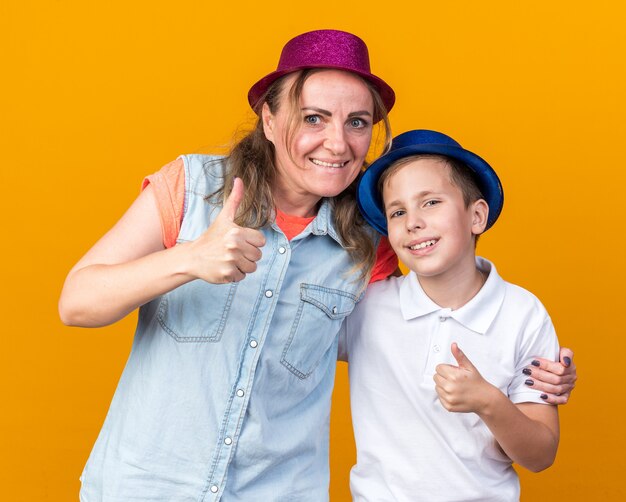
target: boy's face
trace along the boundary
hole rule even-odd
[[[425,158],[413,161],[399,168],[386,182],[383,188],[383,197],[388,228],[389,241],[401,261],[421,278],[452,280],[475,270],[474,236],[484,231],[488,214],[488,206],[483,199],[470,204],[466,209],[461,190],[451,182],[449,166],[442,160]]]

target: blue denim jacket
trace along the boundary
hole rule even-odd
[[[333,386],[339,329],[344,318],[353,310],[364,284],[349,273],[352,263],[335,230],[329,201],[323,201],[316,218],[301,234],[289,241],[275,224],[262,230],[267,240],[257,271],[238,283],[215,285],[196,279],[142,306],[132,349],[102,429],[82,475],[81,501],[85,502],[108,501],[328,501],[329,467],[328,463],[330,398]],[[186,185],[185,207],[179,242],[195,240],[210,224],[220,210],[206,201],[205,196],[223,184],[224,161],[218,157],[195,155],[184,157]]]

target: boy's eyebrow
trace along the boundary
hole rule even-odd
[[[431,190],[424,190],[413,195],[410,199],[419,199],[433,195],[435,195],[438,193]],[[403,202],[399,200],[393,200],[388,203],[383,200],[383,205],[385,211],[390,208],[404,205]]]
[[[301,109],[303,111],[313,111],[322,115],[330,117],[332,116],[332,112],[324,109],[312,106],[306,106]],[[355,111],[348,114],[348,117],[360,116],[365,115],[372,116],[372,113],[367,110],[361,110],[359,111]]]
[[[384,206],[385,210],[386,209],[397,206],[401,205],[400,202],[401,201],[395,200],[394,201],[387,203],[384,201],[383,200]]]

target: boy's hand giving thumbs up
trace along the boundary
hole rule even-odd
[[[436,367],[436,373],[434,377],[436,391],[442,404],[448,411],[465,413],[470,412],[479,412],[489,403],[491,392],[499,390],[484,379],[476,368],[461,350],[456,343],[452,343],[451,351],[459,366],[440,364]]]

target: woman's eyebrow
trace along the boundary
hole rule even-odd
[[[316,107],[308,106],[304,107],[300,110],[305,111],[313,111],[320,114],[331,117],[333,113],[327,110]]]
[[[305,106],[307,107],[302,107],[301,111],[313,111],[320,114],[328,117],[332,116],[332,112],[325,109],[320,108],[311,106]],[[349,118],[356,116],[361,116],[365,115],[372,116],[372,113],[367,110],[362,110],[358,111],[355,111],[348,114]]]

